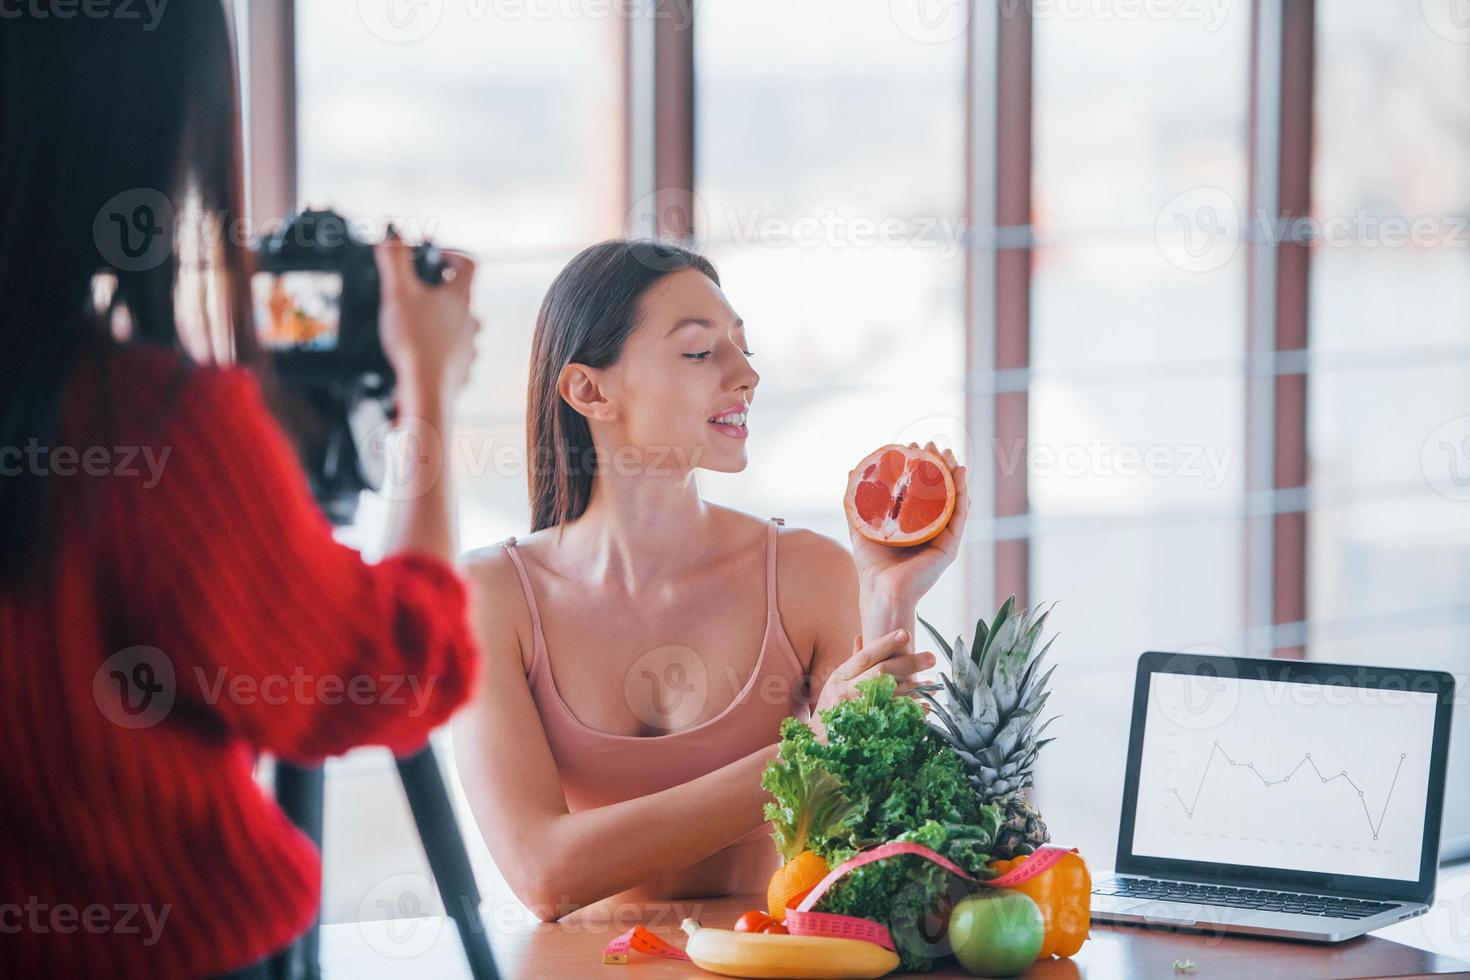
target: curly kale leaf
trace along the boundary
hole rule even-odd
[[[859,684],[859,696],[833,706],[821,714],[827,735],[826,745],[816,741],[808,727],[792,719],[782,725],[782,756],[798,751],[817,760],[840,781],[849,799],[862,802],[862,813],[845,837],[834,836],[809,846],[830,859],[834,850],[893,839],[931,819],[943,823],[978,823],[981,801],[966,777],[963,763],[926,722],[923,710],[912,698],[895,695],[895,678],[883,675]]]

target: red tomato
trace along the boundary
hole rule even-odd
[[[768,931],[767,927],[772,924],[771,918],[766,912],[758,910],[751,910],[741,915],[734,925],[734,930],[740,932],[757,932]]]
[[[768,922],[758,930],[761,932],[771,934],[789,934],[787,927],[779,922],[773,920]]]

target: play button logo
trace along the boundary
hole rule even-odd
[[[1448,41],[1460,44],[1470,44],[1470,0],[1421,0],[1421,8],[1424,20],[1435,34]]]
[[[367,29],[380,39],[390,43],[401,44],[412,43],[422,40],[435,30],[441,21],[443,13],[443,0],[358,0],[359,17]]]

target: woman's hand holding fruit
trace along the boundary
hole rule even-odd
[[[902,694],[915,687],[914,674],[935,664],[934,654],[914,652],[913,642],[917,604],[958,556],[969,508],[968,475],[951,450],[940,451],[932,441],[921,448],[915,443],[880,447],[850,472],[844,503],[858,578],[861,631],[852,657],[836,670],[820,692],[817,711],[855,694],[857,680],[881,673],[894,674]]]
[[[865,533],[862,519],[852,505],[847,508],[853,558],[858,571],[864,611],[864,635],[875,635],[906,623],[889,623],[876,630],[869,630],[866,603],[875,599],[877,604],[911,611],[957,557],[969,510],[968,473],[950,450],[939,451],[931,440],[924,448],[925,452],[943,461],[947,469],[954,496],[952,513],[937,534],[917,544],[907,545],[895,538],[896,546],[876,540],[871,528]],[[913,495],[929,498],[935,507],[944,508],[945,504],[941,497],[948,489],[940,482],[931,489],[915,483],[910,484]],[[911,452],[918,449],[917,444],[909,444]]]

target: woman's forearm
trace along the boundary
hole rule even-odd
[[[447,440],[451,438],[453,419],[450,396],[445,386],[432,379],[423,381],[410,377],[401,378],[398,403],[399,420],[385,454],[385,493],[390,499],[385,555],[408,551],[425,552],[452,563],[456,555],[454,522]]]
[[[662,875],[678,871],[721,850],[763,823],[762,805],[769,797],[759,784],[766,763],[777,756],[775,743],[716,770],[667,790],[619,803],[571,813],[552,821],[543,840],[545,860],[536,894],[530,897],[533,912],[544,919],[559,918],[582,907]]]
[[[916,602],[893,596],[862,581],[859,587],[859,604],[862,634],[865,642],[900,629],[907,630],[910,640],[904,647],[908,651],[913,651],[916,622]]]

